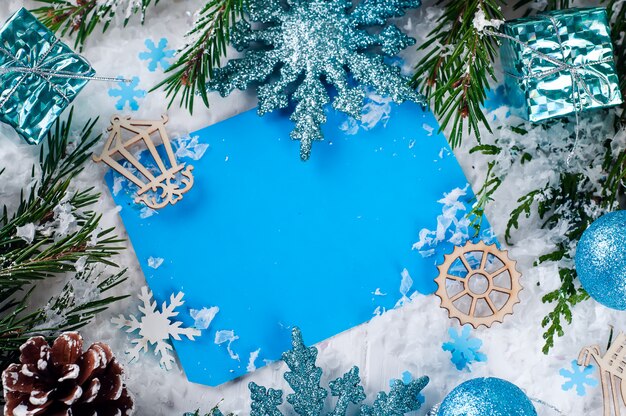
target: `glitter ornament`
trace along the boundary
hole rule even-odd
[[[415,40],[407,36],[395,25],[387,24],[387,19],[402,16],[406,9],[420,6],[421,0],[363,0],[353,7],[352,0],[287,0],[285,6],[281,0],[250,0],[247,9],[250,19],[261,24],[260,28],[254,27],[246,20],[239,21],[232,31],[232,44],[240,52],[245,52],[244,58],[231,60],[226,66],[215,71],[206,88],[227,97],[235,88],[244,89],[253,83],[258,83],[259,115],[288,106],[291,100],[296,103],[290,118],[296,125],[290,137],[301,142],[300,155],[303,160],[309,159],[313,140],[323,140],[321,125],[327,120],[323,107],[331,101],[326,85],[332,85],[338,92],[333,100],[333,108],[360,119],[365,94],[363,84],[371,86],[379,95],[388,95],[397,103],[409,100],[425,104],[424,97],[408,86],[408,78],[402,76],[399,68],[384,63],[384,56],[393,56],[406,47],[414,44]],[[366,27],[385,26],[382,30],[367,32]]]
[[[465,382],[458,386],[451,392],[446,397],[439,407],[437,416],[536,416],[537,412],[529,398],[524,394],[522,390],[510,382],[496,378],[476,378]]]
[[[364,389],[361,385],[358,366],[353,368],[339,378],[329,383],[330,394],[335,397],[335,409],[328,415],[337,416],[345,416],[350,404],[360,405],[359,416],[398,416],[418,410],[421,406],[419,394],[429,381],[428,377],[422,377],[406,383],[401,380],[392,380],[390,392],[379,392],[372,405],[361,405],[366,398]],[[322,414],[329,391],[319,385],[323,373],[322,369],[315,365],[318,351],[313,347],[306,347],[303,342],[301,332],[297,327],[292,330],[292,350],[284,353],[283,358],[290,371],[284,374],[285,379],[295,393],[287,395],[286,400],[298,415],[317,416]],[[251,392],[251,416],[282,416],[279,406],[283,403],[283,390],[267,389],[252,382],[248,384]]]
[[[591,297],[600,303],[610,308],[621,310],[626,310],[626,211],[617,211],[604,215],[591,224],[583,234],[578,243],[575,259],[577,273],[583,287]]]

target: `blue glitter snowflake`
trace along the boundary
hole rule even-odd
[[[351,404],[360,405],[359,415],[364,416],[396,416],[417,410],[421,405],[418,396],[421,391],[429,382],[428,377],[423,377],[406,383],[401,380],[393,380],[389,393],[380,392],[372,405],[361,405],[366,397],[364,390],[361,384],[358,367],[354,367],[341,377],[329,383],[330,394],[336,398],[335,408],[328,416],[344,416]],[[305,347],[299,329],[294,328],[292,332],[292,350],[284,353],[283,358],[289,369],[283,376],[292,389],[294,393],[287,395],[286,400],[298,415],[307,416],[321,416],[329,391],[320,386],[320,380],[322,376],[322,369],[315,365],[318,351],[313,347]],[[283,390],[267,389],[252,382],[249,385],[252,400],[250,416],[282,416],[279,406],[283,403]]]
[[[123,81],[119,81],[117,90],[113,88],[109,90],[109,96],[114,97],[119,97],[119,98],[116,104],[116,110],[124,110],[127,102],[131,110],[136,111],[140,107],[136,99],[145,97],[146,91],[137,88],[140,81],[138,76],[133,77],[131,82],[127,83]]]
[[[413,378],[412,374],[408,371],[404,371],[401,376],[401,381],[406,385],[410,384],[413,380]],[[425,400],[425,396],[420,393],[416,396],[420,404],[424,404]],[[389,381],[389,386],[392,387],[396,381],[397,380],[393,379]]]
[[[572,360],[571,365],[572,371],[562,368],[559,373],[561,376],[569,380],[562,384],[562,388],[565,392],[575,387],[576,391],[579,396],[584,396],[586,393],[585,385],[593,388],[598,386],[598,382],[592,375],[595,370],[595,365],[590,365],[586,367],[578,365],[577,360]]]
[[[145,39],[145,46],[149,49],[139,54],[139,59],[148,61],[148,68],[151,72],[155,72],[159,65],[165,70],[169,69],[170,63],[168,59],[175,55],[175,50],[166,50],[168,43],[167,39],[161,38],[157,46],[151,39]]]
[[[453,328],[449,328],[449,334],[452,340],[452,341],[444,343],[442,347],[444,351],[448,351],[452,353],[451,360],[459,371],[466,369],[469,369],[469,365],[474,362],[485,362],[487,359],[486,355],[478,351],[482,345],[482,340],[470,336],[470,327],[465,325],[459,333]]]
[[[421,0],[363,0],[353,7],[353,0],[287,0],[285,5],[282,0],[250,0],[247,7],[250,19],[261,24],[261,28],[253,29],[249,21],[241,20],[233,30],[231,40],[237,50],[245,53],[244,58],[231,60],[226,66],[215,71],[213,79],[208,85],[208,90],[217,90],[224,97],[236,89],[244,89],[254,83],[258,84],[259,110],[260,115],[295,104],[290,118],[296,125],[290,137],[301,142],[300,155],[304,161],[309,158],[313,140],[323,140],[321,126],[326,120],[324,108],[331,100],[326,87],[333,86],[337,93],[332,102],[334,109],[360,119],[364,97],[364,85],[372,86],[380,95],[387,95],[399,103],[410,100],[425,104],[424,97],[408,86],[408,78],[401,76],[400,68],[385,64],[384,57],[396,55],[399,51],[416,42],[395,26],[386,22],[390,18],[402,16],[407,8],[419,7]],[[379,30],[367,31],[368,27],[377,27]]]

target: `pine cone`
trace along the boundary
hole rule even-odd
[[[112,351],[106,344],[96,343],[83,353],[83,339],[77,332],[67,332],[58,337],[50,347],[43,337],[32,337],[20,347],[20,364],[12,364],[2,373],[2,378],[6,403],[4,411],[5,416],[57,415],[62,416],[127,416],[133,413],[133,400],[122,381],[123,369],[113,355]]]

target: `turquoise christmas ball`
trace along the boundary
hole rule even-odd
[[[476,378],[463,383],[450,392],[441,404],[437,416],[537,416],[537,412],[530,400],[520,388],[510,382],[497,378]]]
[[[592,298],[607,307],[619,310],[626,310],[626,211],[616,211],[604,215],[591,224],[579,240],[575,257],[576,271],[582,285]]]

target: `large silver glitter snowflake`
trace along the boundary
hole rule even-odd
[[[259,115],[286,107],[293,101],[295,105],[291,118],[295,125],[290,137],[301,142],[300,156],[304,160],[309,159],[312,141],[324,139],[320,126],[326,121],[324,106],[331,101],[326,86],[333,86],[337,93],[332,102],[334,108],[359,120],[365,95],[364,86],[369,84],[378,94],[390,96],[397,103],[410,100],[425,104],[424,97],[408,86],[408,80],[401,75],[399,68],[384,63],[385,56],[392,56],[416,42],[393,24],[386,24],[389,18],[402,16],[407,8],[419,7],[421,0],[362,0],[354,7],[352,0],[250,0],[248,4],[249,18],[255,22],[254,28],[248,21],[241,20],[233,29],[231,41],[237,50],[245,53],[243,58],[231,60],[225,67],[216,70],[207,89],[219,91],[222,96],[228,95],[235,89],[244,89],[253,83],[258,83]]]

